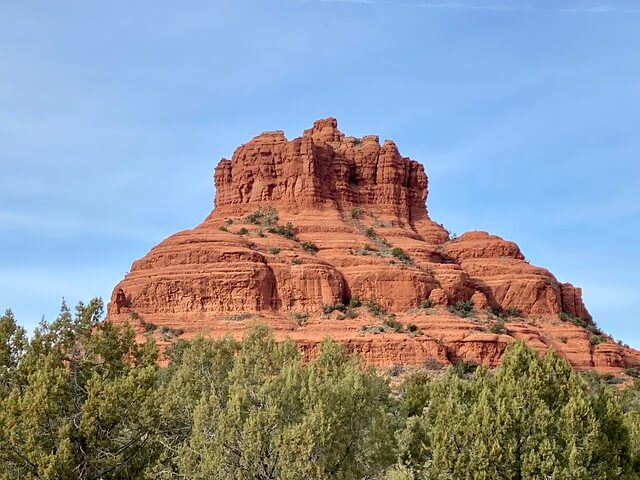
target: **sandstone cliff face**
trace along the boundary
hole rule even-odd
[[[269,132],[258,136],[236,150],[231,160],[222,159],[215,170],[216,197],[215,202],[216,213],[235,210],[227,207],[258,207],[264,204],[270,204],[292,212],[323,206],[340,209],[355,205],[397,215],[408,220],[426,218],[427,178],[420,163],[401,156],[394,142],[387,141],[381,146],[377,136],[370,136],[359,139],[344,136],[337,128],[337,120],[330,118],[315,122],[313,128],[305,131],[302,137],[287,142],[283,132]]]
[[[374,364],[419,363],[431,358],[443,363],[467,359],[495,366],[509,342],[520,338],[542,350],[553,346],[578,367],[616,371],[640,361],[636,352],[620,347],[602,335],[593,346],[594,328],[579,289],[557,280],[549,271],[529,264],[516,244],[483,232],[469,232],[454,240],[443,227],[430,220],[426,207],[428,181],[422,165],[401,155],[393,141],[380,144],[378,137],[348,138],[338,130],[336,119],[319,120],[301,137],[288,141],[282,132],[263,133],[237,149],[230,160],[222,159],[215,170],[215,208],[200,226],[169,237],[132,265],[131,272],[115,287],[107,315],[114,321],[142,318],[146,325],[156,324],[188,336],[199,332],[215,336],[230,332],[239,335],[252,319],[260,319],[271,326],[280,337],[289,335],[310,353],[321,339],[330,334]],[[355,305],[344,313],[328,313],[326,306],[348,304],[351,299],[370,302],[368,307]],[[415,331],[400,333],[389,327],[392,313],[396,322],[415,325]],[[508,315],[512,316],[500,334],[489,333],[489,328]]]

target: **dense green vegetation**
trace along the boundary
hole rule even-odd
[[[99,299],[70,311],[65,304],[55,322],[40,324],[30,341],[9,311],[0,318],[0,479],[378,479],[382,480],[485,479],[638,479],[640,474],[640,383],[619,392],[593,376],[584,377],[574,372],[567,363],[551,352],[542,358],[522,344],[511,346],[498,369],[452,367],[438,373],[414,373],[392,389],[387,380],[332,341],[326,340],[313,360],[305,364],[292,341],[277,343],[266,327],[254,326],[240,343],[232,339],[179,341],[165,354],[169,364],[163,368],[157,366],[158,350],[151,335],[139,346],[131,328],[100,321],[104,307]]]

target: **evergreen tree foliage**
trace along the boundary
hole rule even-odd
[[[536,352],[519,343],[511,347],[503,358],[502,365],[494,373],[480,368],[469,381],[462,379],[451,371],[432,382],[421,415],[409,418],[404,429],[398,433],[400,465],[415,479],[481,479],[485,480],[584,479],[636,478],[633,468],[629,432],[622,410],[611,390],[603,388],[597,394],[590,396],[580,378],[565,361],[551,351],[541,358]]]
[[[303,359],[297,346],[289,340],[277,341],[265,326],[251,326],[241,341],[228,337],[217,340],[201,338],[176,342],[161,355],[152,337],[141,338],[128,326],[102,322],[103,304],[99,298],[71,309],[63,302],[59,316],[51,323],[42,321],[29,340],[9,310],[0,319],[0,480],[218,479],[223,480],[309,479],[426,480],[534,480],[640,479],[640,383],[617,391],[596,375],[577,374],[567,362],[551,351],[543,356],[519,342],[509,347],[498,369],[452,367],[439,373],[418,373],[404,380],[398,389],[392,390],[387,380],[330,339],[321,343],[311,359]]]
[[[629,442],[633,465],[633,470],[640,478],[640,380],[636,380],[634,386],[626,389],[623,393],[621,400],[621,404],[625,415],[625,423],[629,431]]]
[[[180,470],[194,479],[338,479],[371,478],[381,473],[393,458],[393,423],[389,409],[389,386],[371,370],[366,370],[341,347],[330,341],[324,342],[317,357],[306,366],[302,365],[297,347],[290,340],[278,344],[264,327],[258,327],[245,336],[233,366],[228,375],[228,388],[225,396],[212,392],[199,403],[194,413],[193,432],[187,444],[180,453]]]
[[[28,346],[21,341],[24,333],[11,326],[13,319],[8,315],[2,318],[3,344],[12,346],[3,361],[11,365],[10,371],[13,378],[0,397],[0,479],[78,479],[85,480],[138,478],[152,457],[156,409],[146,407],[153,402],[157,371],[157,349],[151,340],[141,346],[135,342],[135,333],[128,327],[117,327],[110,323],[99,323],[103,308],[102,300],[94,299],[87,305],[79,304],[73,316],[64,302],[57,320],[51,323],[41,322]]]
[[[18,373],[17,368],[20,360],[24,354],[28,343],[25,330],[21,327],[17,325],[15,318],[11,310],[7,310],[4,315],[0,317],[0,398],[7,394],[15,385],[16,377]]]

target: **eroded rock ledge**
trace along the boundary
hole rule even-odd
[[[422,164],[401,155],[393,141],[380,142],[377,136],[349,137],[338,131],[336,119],[319,120],[300,137],[288,141],[281,131],[263,133],[237,149],[230,160],[222,159],[214,171],[216,193],[213,212],[197,227],[170,236],[133,264],[130,272],[114,289],[107,316],[114,321],[134,320],[159,326],[188,335],[203,333],[215,336],[230,332],[240,333],[252,319],[261,319],[273,327],[279,336],[290,335],[308,352],[327,334],[337,338],[375,364],[416,363],[432,358],[444,363],[466,358],[492,365],[497,362],[507,343],[518,337],[541,349],[552,347],[562,352],[577,367],[617,370],[639,362],[638,353],[615,344],[594,328],[578,287],[559,282],[548,270],[529,264],[516,244],[484,232],[469,232],[455,239],[429,217],[426,206],[428,181]],[[347,318],[337,320],[344,312],[323,313],[327,306],[347,305],[352,298],[378,305],[380,312],[372,313],[365,306],[350,308]],[[394,332],[387,326],[382,334],[363,327],[384,323],[391,313],[405,328],[404,333]],[[508,315],[512,316],[498,335],[488,332]],[[465,319],[453,306],[474,307]],[[409,322],[415,324],[416,331],[406,331]]]

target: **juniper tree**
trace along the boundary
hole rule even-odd
[[[589,395],[583,382],[567,362],[551,351],[541,359],[534,350],[519,342],[511,347],[503,357],[502,365],[493,373],[479,368],[470,381],[461,379],[451,371],[430,384],[422,414],[409,418],[405,427],[398,435],[400,447],[400,464],[390,476],[421,479],[535,480],[543,478],[572,480],[591,479],[633,478],[628,431],[622,412],[611,390],[603,389],[597,394]]]
[[[21,327],[17,325],[15,318],[11,310],[7,310],[0,318],[0,398],[6,395],[16,385],[18,372],[18,365],[23,356],[28,343],[25,330]]]
[[[134,333],[128,326],[117,327],[110,323],[99,323],[103,303],[97,299],[87,305],[79,304],[74,317],[65,303],[57,319],[53,323],[42,322],[31,341],[19,358],[16,369],[20,379],[0,399],[0,479],[75,479],[85,480],[138,478],[154,454],[152,433],[157,420],[154,416],[155,409],[146,407],[153,401],[157,370],[156,361],[157,349],[151,340],[139,347]]]
[[[365,369],[341,347],[332,342],[324,342],[317,357],[306,366],[301,363],[298,348],[289,341],[279,343],[262,327],[250,331],[245,337],[230,372],[227,397],[221,397],[213,391],[200,402],[195,410],[192,435],[179,457],[182,473],[193,479],[338,479],[367,478],[379,473],[393,461],[393,423],[389,413],[389,390],[386,382],[371,370]]]

